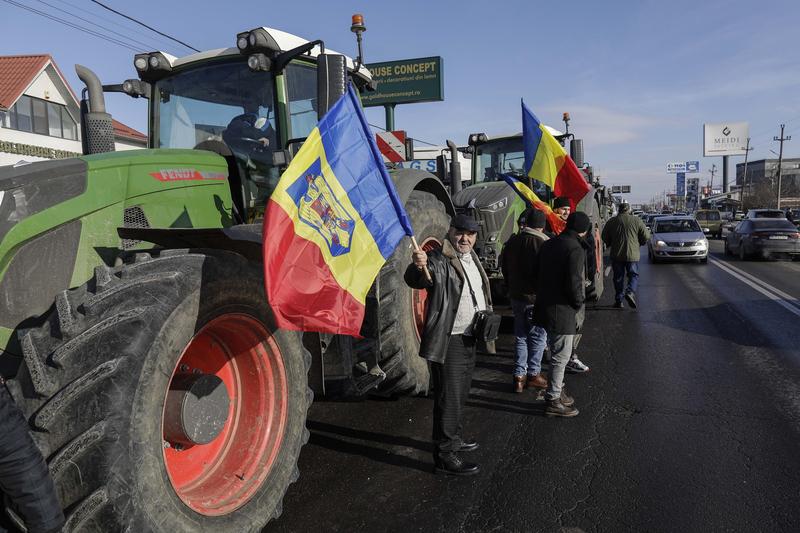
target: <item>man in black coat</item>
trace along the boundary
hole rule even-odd
[[[514,315],[515,354],[516,362],[513,378],[514,393],[522,393],[525,388],[538,388],[543,389],[547,387],[547,379],[541,372],[541,362],[547,339],[545,330],[531,322],[536,296],[536,281],[534,275],[539,249],[549,238],[543,232],[546,220],[544,212],[536,209],[528,209],[524,225],[519,233],[514,235],[504,244],[500,258],[501,269],[508,288],[508,293]]]
[[[435,391],[433,421],[433,438],[436,448],[434,453],[435,471],[454,475],[473,475],[479,472],[479,464],[463,461],[459,453],[477,449],[478,443],[462,438],[462,417],[470,387],[475,363],[476,342],[470,331],[475,311],[491,309],[491,299],[488,279],[473,249],[479,227],[477,221],[466,215],[458,215],[452,220],[450,229],[441,249],[430,252],[412,251],[412,262],[405,271],[405,282],[413,288],[426,290],[428,307],[421,340],[419,355],[430,361]],[[430,281],[425,274],[426,269],[430,275]]]
[[[590,218],[584,213],[576,211],[568,216],[566,228],[560,235],[547,241],[541,248],[537,265],[537,301],[534,311],[534,323],[546,329],[551,352],[550,380],[545,396],[547,405],[545,413],[550,416],[572,417],[579,413],[573,405],[575,401],[563,392],[563,383],[566,366],[572,353],[572,347],[577,329],[577,316],[584,306],[585,298],[585,277],[586,259],[581,240],[591,228]]]

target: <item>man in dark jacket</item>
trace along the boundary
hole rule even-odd
[[[602,239],[610,248],[610,257],[612,261],[613,278],[615,289],[615,308],[623,308],[623,298],[628,301],[631,307],[636,308],[637,304],[635,294],[638,287],[638,262],[640,258],[640,246],[644,245],[650,237],[649,231],[642,220],[637,216],[630,214],[630,204],[624,203],[619,206],[619,213],[605,224],[602,234]],[[627,274],[627,287],[624,281]]]
[[[584,305],[585,299],[585,273],[586,261],[584,249],[580,241],[591,228],[590,218],[584,213],[575,211],[568,217],[566,228],[561,234],[545,243],[540,250],[537,266],[537,301],[534,311],[534,323],[546,329],[551,352],[550,382],[545,395],[546,405],[545,415],[552,416],[572,417],[579,413],[573,405],[575,401],[563,392],[563,383],[566,365],[570,358],[574,337],[577,331],[577,315]]]
[[[9,499],[14,510],[23,521],[28,532],[47,533],[61,531],[65,519],[49,471],[40,451],[36,446],[29,433],[27,421],[9,393],[0,376],[0,489]]]
[[[428,307],[421,340],[419,355],[430,361],[435,391],[433,421],[433,437],[436,447],[434,454],[435,472],[459,475],[472,475],[480,472],[478,464],[463,461],[459,453],[477,449],[478,443],[462,438],[462,417],[471,382],[475,361],[476,344],[470,328],[476,311],[491,309],[491,299],[488,279],[473,249],[479,227],[476,221],[467,215],[458,215],[452,220],[450,229],[441,249],[427,253],[420,251],[412,251],[412,262],[405,271],[405,282],[413,288],[426,290]]]
[[[526,387],[547,388],[547,378],[541,374],[541,360],[547,340],[545,329],[533,324],[532,319],[535,301],[535,281],[534,274],[539,250],[548,237],[543,233],[546,217],[542,211],[532,209],[527,212],[526,220],[519,233],[514,235],[505,243],[500,258],[504,280],[507,284],[509,297],[514,315],[514,325],[516,362],[513,378],[514,391],[521,394]]]

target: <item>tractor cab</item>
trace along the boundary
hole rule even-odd
[[[362,89],[371,83],[371,74],[361,63],[326,49],[322,41],[309,41],[282,31],[264,27],[237,34],[236,47],[207,51],[180,58],[161,52],[139,53],[133,61],[140,80],[131,80],[117,87],[134,97],[142,96],[149,99],[149,147],[209,150],[225,157],[228,163],[233,202],[233,218],[238,223],[251,223],[262,218],[266,202],[291,158],[321,117],[343,92],[349,75],[358,88]]]

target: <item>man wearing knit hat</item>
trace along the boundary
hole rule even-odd
[[[573,212],[567,219],[566,229],[555,238],[548,240],[541,248],[536,270],[537,288],[536,292],[537,300],[534,310],[533,323],[546,329],[551,352],[550,380],[545,396],[546,404],[545,414],[549,416],[571,417],[577,415],[578,411],[574,406],[574,400],[564,392],[563,385],[566,366],[572,353],[572,347],[577,328],[577,314],[583,308],[585,299],[585,274],[586,262],[585,253],[581,240],[591,228],[591,221],[585,213]]]
[[[548,238],[543,232],[546,218],[544,212],[537,209],[528,209],[526,213],[526,217],[519,233],[514,235],[504,244],[500,259],[503,276],[506,282],[511,305],[514,315],[514,325],[516,364],[513,379],[514,392],[521,394],[526,387],[544,389],[547,385],[547,379],[541,372],[541,362],[547,339],[546,330],[533,324],[532,319],[536,295],[534,274],[539,250]]]
[[[553,212],[563,220],[566,221],[571,211],[571,204],[569,199],[565,197],[557,197],[553,199]],[[549,237],[554,237],[556,234],[549,222],[546,225],[545,232]]]

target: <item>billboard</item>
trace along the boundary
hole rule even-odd
[[[699,161],[687,161],[683,162],[673,162],[667,163],[667,172],[669,174],[682,172],[687,173],[695,173],[699,172],[700,164],[699,166]]]
[[[671,173],[686,172],[686,162],[672,162],[667,164],[667,173]]]
[[[729,123],[703,124],[704,154],[707,157],[715,156],[746,155],[746,150],[747,139],[749,136],[749,124],[746,122],[733,122]]]
[[[686,174],[683,172],[677,172],[676,175],[676,196],[682,198],[686,195]]]
[[[443,101],[442,57],[427,57],[422,58],[366,64],[376,84],[376,91],[366,91],[361,94],[362,104],[366,107],[395,104],[436,101]]]

